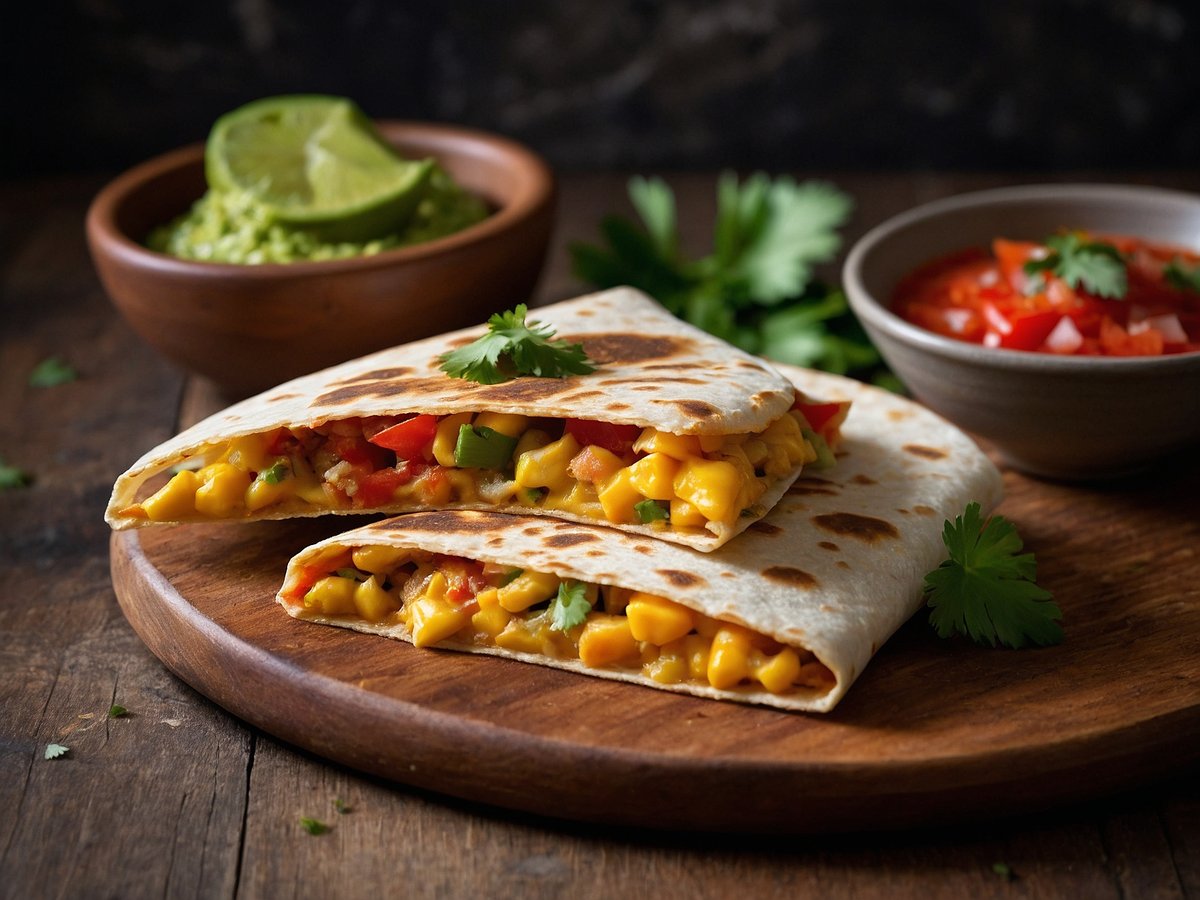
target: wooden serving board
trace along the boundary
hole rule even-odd
[[[401,642],[294,621],[273,600],[287,560],[297,548],[361,522],[344,518],[241,526],[197,525],[116,533],[112,539],[112,578],[124,613],[146,644],[176,674],[231,713],[287,741],[348,766],[418,787],[500,806],[564,818],[663,828],[807,832],[904,826],[1023,812],[1141,783],[1200,759],[1200,475],[1182,462],[1149,480],[1095,487],[1056,485],[1006,473],[1007,498],[999,511],[1016,522],[1039,562],[1039,582],[1053,592],[1064,613],[1065,642],[1057,647],[1016,652],[936,639],[921,612],[884,647],[833,714],[802,715],[705,700],[489,657],[416,649]]]

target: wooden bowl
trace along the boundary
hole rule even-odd
[[[352,259],[251,266],[191,261],[151,251],[142,244],[150,230],[184,212],[206,189],[203,145],[190,146],[159,156],[124,173],[100,191],[88,211],[86,231],[94,264],[112,302],[137,333],[169,359],[216,382],[229,396],[246,396],[300,375],[390,346],[477,323],[530,297],[543,266],[555,212],[555,182],[546,163],[525,147],[501,137],[452,126],[404,122],[382,122],[379,130],[405,157],[433,157],[465,188],[485,199],[496,211],[483,222],[441,239]]]
[[[1067,356],[987,347],[937,335],[897,317],[889,308],[891,294],[900,278],[920,264],[966,246],[988,246],[994,236],[1036,240],[1065,227],[1136,236],[1171,245],[1200,248],[1200,196],[1147,187],[1067,184],[1007,188],[949,197],[896,216],[867,233],[849,252],[842,277],[852,308],[890,366],[920,400],[961,427],[991,441],[1008,463],[1033,474],[1067,480],[1090,480],[1117,476],[1149,468],[1163,456],[1200,445],[1200,352],[1152,357]]]

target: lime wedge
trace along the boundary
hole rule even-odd
[[[253,102],[221,117],[212,128],[206,148],[206,172],[210,188],[220,191],[242,191],[252,196],[267,215],[281,224],[307,229],[326,241],[363,241],[382,236],[401,227],[413,213],[422,196],[434,164],[432,160],[409,161],[402,158],[381,139],[364,113],[348,99],[316,95],[296,95],[267,98]]]

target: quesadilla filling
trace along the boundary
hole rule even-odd
[[[561,579],[555,575],[457,557],[381,545],[329,550],[314,563],[292,569],[280,596],[295,616],[335,620],[338,624],[368,623],[375,630],[410,639],[418,648],[431,646],[495,648],[558,659],[577,659],[589,668],[631,670],[660,683],[705,685],[722,690],[763,689],[778,695],[799,689],[827,691],[834,686],[835,675],[809,651],[783,644],[737,624],[714,619],[666,598],[618,587]]]
[[[407,507],[440,508],[459,504],[527,507],[570,514],[610,524],[644,524],[677,531],[703,530],[719,533],[742,515],[759,515],[766,511],[755,506],[771,484],[807,464],[830,465],[849,403],[818,403],[800,397],[793,408],[759,433],[732,435],[678,435],[633,425],[574,419],[548,419],[494,412],[353,418],[241,437],[206,448],[199,468],[181,471],[151,497],[121,510],[121,514],[160,522],[245,517],[258,513],[301,514],[311,511],[350,511]]]

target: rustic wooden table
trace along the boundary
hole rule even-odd
[[[82,213],[100,183],[92,178],[0,184],[0,457],[34,474],[32,487],[0,492],[0,772],[0,897],[236,897],[517,896],[660,896],[987,897],[1200,897],[1200,773],[1163,761],[1163,779],[1145,789],[1023,819],[979,822],[962,827],[812,838],[621,831],[532,818],[397,787],[327,763],[244,725],[173,677],[141,644],[120,614],[110,585],[104,505],[114,478],[133,458],[212,405],[207,393],[144,346],[110,308],[93,272],[83,242]],[[540,296],[552,300],[577,292],[566,262],[566,242],[594,236],[599,216],[623,203],[623,177],[572,176],[563,183],[560,224]],[[1011,177],[926,175],[837,177],[859,202],[850,238],[896,211],[945,194],[1016,181]],[[702,249],[712,209],[712,174],[672,177],[681,198],[686,244]],[[30,368],[50,354],[64,357],[82,373],[77,382],[41,390],[26,383]],[[335,826],[318,838],[298,826],[300,816],[317,817]],[[1198,190],[1200,175],[1137,179]],[[70,746],[68,756],[47,761],[42,752],[52,742]],[[107,718],[114,702],[130,710],[122,719]],[[333,807],[339,797],[352,808],[343,815]]]

